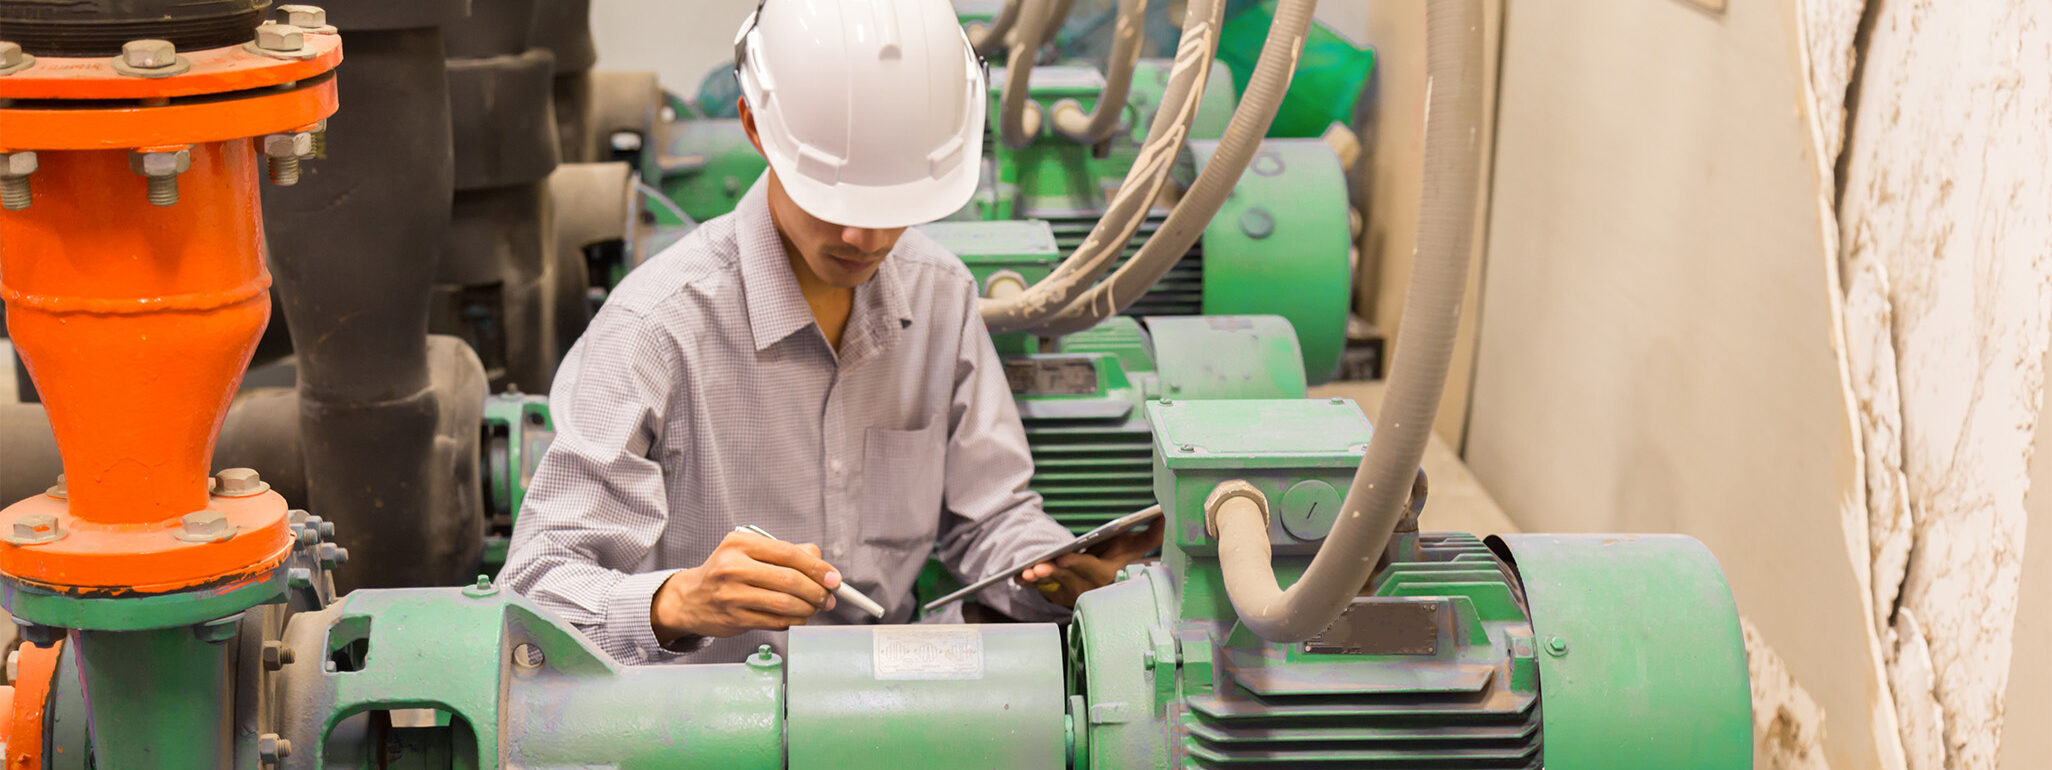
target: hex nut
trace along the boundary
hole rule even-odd
[[[312,134],[307,132],[296,132],[288,134],[271,134],[263,137],[262,146],[264,154],[267,158],[276,159],[303,157],[312,154]]]
[[[281,737],[275,733],[266,733],[259,736],[257,747],[261,762],[268,764],[276,764],[281,760],[290,756],[292,749],[290,741]]]
[[[136,152],[131,154],[131,166],[135,172],[145,176],[154,177],[174,176],[189,170],[191,161],[189,149],[179,149],[174,151]]]
[[[14,67],[26,61],[26,56],[22,48],[18,43],[11,41],[0,41],[0,68]]]
[[[39,166],[37,153],[33,151],[20,151],[16,152],[0,153],[0,176],[28,176],[37,171]]]
[[[218,511],[207,510],[186,514],[181,520],[182,529],[187,534],[199,537],[213,538],[231,533],[233,529],[225,514]]]
[[[278,10],[286,15],[285,23],[304,29],[318,29],[327,26],[326,13],[324,9],[318,6],[294,4],[279,6]]]
[[[61,527],[61,523],[55,516],[48,514],[24,514],[13,521],[5,540],[16,545],[33,545],[51,542],[62,538],[65,534]]]
[[[219,472],[214,477],[216,481],[214,494],[229,497],[244,497],[259,493],[267,489],[269,485],[262,481],[257,471],[249,468],[230,468]]]
[[[304,32],[298,27],[270,21],[257,26],[255,42],[257,48],[267,51],[284,52],[297,51],[304,47]]]
[[[295,661],[295,655],[294,650],[280,641],[266,641],[263,645],[261,655],[263,667],[267,670],[277,670]]]
[[[177,63],[177,53],[174,44],[166,40],[156,39],[131,40],[123,45],[122,62],[134,69],[150,70],[171,67]]]
[[[1255,503],[1261,515],[1264,529],[1273,521],[1266,495],[1251,483],[1241,479],[1233,479],[1219,483],[1207,497],[1203,507],[1207,532],[1211,537],[1216,538],[1220,535],[1217,517],[1225,502],[1236,497],[1244,497]]]

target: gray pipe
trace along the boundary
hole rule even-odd
[[[1244,497],[1221,501],[1217,513],[1225,587],[1241,622],[1261,637],[1274,642],[1300,641],[1326,628],[1368,583],[1401,515],[1430,435],[1454,345],[1471,246],[1478,182],[1481,134],[1483,36],[1481,0],[1444,1],[1427,4],[1428,94],[1424,176],[1418,250],[1396,348],[1398,352],[1375,434],[1343,503],[1335,528],[1301,579],[1286,592],[1279,589],[1268,560],[1266,528],[1254,529],[1261,511]]]
[[[1104,141],[1114,133],[1125,110],[1144,35],[1148,0],[1121,0],[1114,32],[1114,42],[1107,61],[1106,86],[1093,109],[1086,114],[1076,100],[1066,99],[1054,105],[1051,116],[1053,130],[1062,137],[1080,144],[1095,145]]]
[[[1187,252],[1213,218],[1251,160],[1285,96],[1315,11],[1316,0],[1284,0],[1279,7],[1241,103],[1237,106],[1213,158],[1167,218],[1136,255],[1109,278],[1077,296],[1034,328],[1041,334],[1056,335],[1080,332],[1123,310],[1146,293]]]
[[[1202,101],[1203,86],[1208,78],[1224,13],[1224,0],[1193,0],[1186,11],[1184,28],[1163,98],[1135,160],[1104,213],[1081,244],[1055,270],[1022,293],[1001,299],[987,299],[979,303],[979,313],[993,333],[1033,328],[1066,305],[1080,288],[1092,285],[1124,250],[1168,182],[1168,175],[1182,149]]]

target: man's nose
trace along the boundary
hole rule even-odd
[[[841,235],[843,242],[867,255],[887,250],[891,245],[891,230],[845,227]]]

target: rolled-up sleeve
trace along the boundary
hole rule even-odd
[[[936,554],[958,579],[967,582],[1009,567],[1018,560],[1070,540],[1073,536],[1044,512],[1040,495],[1028,489],[1033,470],[1031,453],[1003,369],[971,297],[955,363],[953,396],[949,410],[949,436],[946,453],[945,510],[939,530]],[[1045,599],[1037,591],[1006,580],[977,593],[978,600],[1018,620],[1059,620],[1067,617],[1070,611]]]
[[[501,582],[564,618],[616,659],[628,663],[672,661],[679,651],[663,649],[654,635],[649,616],[654,593],[675,570],[633,572],[649,558],[669,519],[663,467],[653,458],[666,439],[664,431],[683,357],[672,334],[630,308],[607,306],[565,358],[549,400],[557,434],[538,467],[514,529]]]

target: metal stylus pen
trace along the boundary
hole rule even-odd
[[[885,612],[880,605],[848,584],[844,579],[840,586],[831,590],[832,594],[842,601],[850,603],[872,616],[879,619],[884,618]],[[780,540],[758,526],[749,523],[736,527],[736,531],[743,531],[773,540]]]

